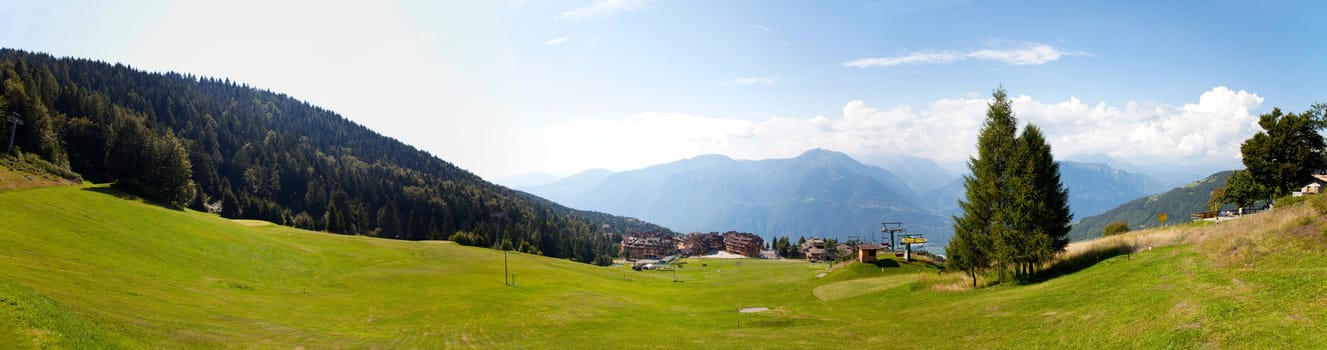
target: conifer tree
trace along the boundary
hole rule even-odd
[[[223,179],[222,184],[221,195],[222,201],[220,215],[227,218],[238,218],[242,216],[241,204],[238,198],[234,193],[228,179]]]
[[[954,217],[954,235],[946,252],[950,255],[951,268],[966,271],[975,279],[977,273],[989,267],[991,262],[1001,262],[993,256],[993,237],[1000,228],[996,220],[996,213],[1006,206],[1005,199],[1000,192],[1007,184],[1006,176],[1015,139],[1017,122],[1004,89],[1000,87],[994,90],[992,102],[988,105],[986,120],[978,136],[978,154],[967,163],[972,174],[964,176],[966,198],[958,203],[964,214]]]
[[[1059,168],[1040,129],[1034,125],[1028,124],[1020,136],[1017,131],[1017,122],[1003,87],[995,91],[987,112],[987,119],[978,137],[978,154],[968,162],[971,174],[964,177],[966,199],[959,203],[964,215],[954,217],[954,235],[947,248],[950,268],[967,272],[976,285],[977,273],[993,265],[1001,281],[1011,276],[1022,280],[1031,277],[1039,267],[1068,245],[1069,223],[1072,217],[1068,204],[1068,193],[1060,179]]]
[[[1003,194],[1011,203],[1000,213],[1003,223],[1008,229],[1004,230],[1000,242],[1009,253],[1001,258],[1009,260],[1015,269],[1014,274],[1021,279],[1029,278],[1039,266],[1064,249],[1068,243],[1069,223],[1073,217],[1068,205],[1068,192],[1061,183],[1058,164],[1054,161],[1051,149],[1038,127],[1029,123],[1018,139],[1014,157],[1015,161],[1008,177],[1010,182]]]

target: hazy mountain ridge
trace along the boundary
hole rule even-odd
[[[948,237],[948,219],[920,206],[920,198],[905,180],[882,168],[865,165],[842,153],[815,148],[794,158],[761,160],[736,160],[720,155],[707,155],[605,176],[589,189],[576,193],[558,191],[575,185],[587,183],[601,173],[573,176],[547,185],[523,189],[575,207],[590,208],[626,215],[632,215],[680,231],[720,231],[733,230],[753,232],[767,237],[776,235],[845,237],[851,235],[865,236],[878,231],[881,221],[904,221],[912,230],[935,235],[933,239],[944,240]]]
[[[1061,179],[1065,186],[1070,189],[1070,206],[1075,214],[1075,218],[1080,218],[1097,215],[1133,199],[1165,191],[1178,184],[1167,184],[1160,180],[1148,175],[1135,173],[1115,168],[1103,163],[1083,163],[1063,160],[1060,164]]]
[[[679,231],[745,230],[763,235],[821,235],[833,237],[870,234],[877,231],[881,221],[903,221],[916,232],[932,235],[932,242],[945,242],[952,233],[950,216],[959,214],[957,203],[965,194],[962,178],[950,175],[927,159],[901,156],[870,156],[876,163],[894,163],[905,176],[899,176],[896,169],[867,165],[843,153],[815,148],[791,159],[737,160],[721,155],[705,155],[636,170],[615,173],[605,170],[586,171],[546,185],[520,188],[570,206],[642,218]],[[1106,211],[1130,200],[1164,191],[1168,186],[1156,178],[1115,168],[1106,164],[1061,161],[1062,183],[1069,189],[1071,207],[1077,218],[1089,217]]]
[[[536,193],[543,197],[556,202],[563,203],[567,202],[573,195],[587,191],[597,185],[605,178],[615,173],[610,170],[604,169],[589,169],[576,174],[538,185],[526,186],[516,186],[512,188],[531,193]]]
[[[1131,172],[1115,168],[1103,163],[1084,163],[1069,161],[1059,161],[1061,182],[1069,191],[1070,208],[1073,212],[1075,219],[1097,215],[1130,200],[1164,191],[1173,186],[1148,175]],[[962,178],[958,178],[939,188],[923,193],[923,202],[939,212],[949,214],[958,214],[957,201],[965,196]]]

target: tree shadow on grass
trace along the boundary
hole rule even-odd
[[[114,188],[110,186],[95,186],[93,187],[87,187],[82,189],[86,191],[90,191],[113,196],[122,199],[130,200],[141,199],[138,197],[123,191],[119,189]]]
[[[868,263],[877,267],[884,268],[896,268],[902,266],[898,262],[892,259],[881,259],[874,262]]]
[[[878,268],[900,268],[904,266],[897,260],[889,258],[881,259],[874,262],[864,263],[867,265],[871,265]],[[937,264],[933,262],[919,259],[915,259],[912,261],[907,263],[908,265],[915,266],[920,265],[924,267],[940,270],[943,270],[943,265]]]
[[[1121,255],[1131,254],[1133,251],[1133,247],[1124,243],[1118,243],[1113,245],[1098,247],[1056,261],[1046,268],[1033,275],[1026,283],[1040,283],[1058,277],[1071,274],[1088,268],[1104,260]]]
[[[172,210],[183,211],[184,207],[148,199],[134,195],[117,188],[113,186],[102,186],[86,187],[82,190],[95,192],[112,196],[120,199],[141,201],[148,204],[157,206]]]

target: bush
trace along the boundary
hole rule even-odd
[[[1121,221],[1117,221],[1109,224],[1103,228],[1103,237],[1129,232],[1130,230],[1126,222]]]
[[[485,247],[487,246],[487,241],[485,237],[475,233],[462,231],[458,231],[448,237],[448,240],[463,245]]]

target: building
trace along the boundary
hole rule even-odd
[[[723,242],[724,250],[731,253],[741,255],[748,257],[759,257],[764,244],[763,239],[755,234],[731,231],[723,234]]]
[[[882,245],[870,244],[857,245],[858,252],[857,255],[857,260],[862,263],[869,263],[877,261],[877,253],[883,249]]]
[[[760,257],[760,251],[764,244],[763,238],[751,233],[730,231],[722,234],[715,232],[706,233],[692,232],[676,238],[676,248],[680,253],[690,255],[702,255],[714,251],[724,250],[731,253],[753,258]]]
[[[826,240],[817,237],[813,237],[807,240],[799,246],[799,251],[811,261],[817,261],[824,260],[828,257],[828,253],[826,250]]]
[[[685,235],[677,237],[676,242],[677,248],[682,254],[691,255],[703,255],[713,250],[723,249],[723,237],[717,232],[704,233],[698,232],[692,232]]]
[[[818,261],[822,261],[827,259],[827,251],[822,248],[811,248],[806,250],[803,254],[807,257],[808,260],[813,262]]]
[[[1321,193],[1323,185],[1327,185],[1327,175],[1313,174],[1313,181],[1308,184],[1303,186],[1299,192],[1294,193],[1295,196],[1307,195],[1312,194],[1317,194]]]
[[[624,236],[621,246],[620,254],[625,258],[634,259],[640,259],[642,258],[653,259],[675,254],[677,250],[675,240],[671,233],[667,232],[632,232]]]

